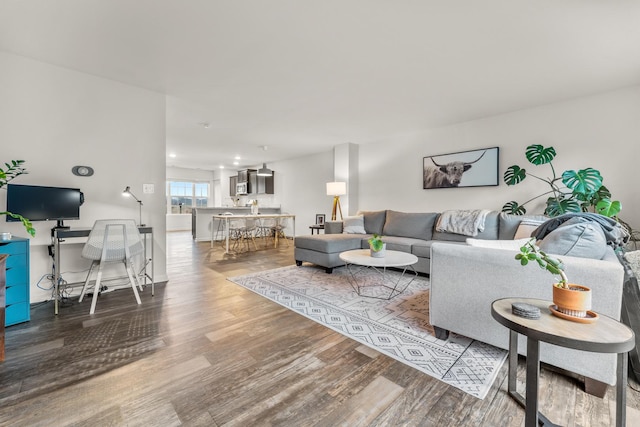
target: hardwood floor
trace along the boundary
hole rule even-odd
[[[479,400],[347,338],[227,281],[226,277],[294,264],[292,245],[238,255],[225,255],[219,246],[211,250],[208,243],[193,243],[189,233],[168,233],[167,242],[168,284],[157,285],[154,298],[148,288],[141,294],[142,305],[137,306],[129,288],[101,295],[95,315],[88,316],[90,300],[66,305],[55,318],[51,302],[32,308],[32,321],[6,329],[6,361],[0,364],[0,425],[34,426],[133,425],[242,426],[265,425],[302,426],[523,426],[524,412],[506,393],[506,363],[485,400]],[[615,390],[610,386],[604,400],[585,394],[576,381],[543,368],[541,378],[541,409],[553,422],[569,426],[610,426],[615,415]],[[640,393],[628,387],[628,425],[639,425]],[[519,378],[524,379],[524,363]]]

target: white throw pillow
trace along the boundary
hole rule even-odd
[[[487,240],[481,239],[467,238],[466,243],[471,246],[487,248],[499,249],[515,251],[519,251],[522,246],[528,242],[531,238],[523,238],[515,240]]]
[[[514,240],[531,237],[532,232],[536,230],[544,221],[540,221],[532,219],[523,219],[518,226],[518,227],[514,236]]]
[[[343,234],[366,234],[364,227],[364,216],[360,215],[355,216],[347,217],[343,218]]]

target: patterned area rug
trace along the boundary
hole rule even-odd
[[[429,280],[421,276],[417,277],[402,294],[388,301],[374,298],[358,296],[349,284],[349,272],[344,268],[335,269],[333,274],[326,274],[323,269],[310,266],[292,266],[227,279],[395,359],[481,399],[485,397],[507,355],[506,351],[459,335],[451,334],[447,341],[437,339],[429,322]],[[401,273],[389,270],[394,279]]]

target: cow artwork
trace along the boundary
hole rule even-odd
[[[432,157],[441,157],[439,156],[430,156],[424,158],[423,177],[423,189],[444,188],[450,188],[459,187],[464,173],[468,171],[489,152],[495,150],[496,168],[497,166],[497,148],[493,149],[486,149],[476,158],[470,161],[456,160],[439,163]],[[479,185],[497,185],[497,181],[496,184],[491,183]]]

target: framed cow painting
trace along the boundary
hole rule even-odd
[[[423,158],[423,189],[495,186],[499,185],[499,147],[481,149],[447,154],[427,156]]]

